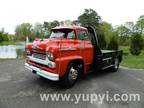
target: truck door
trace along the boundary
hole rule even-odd
[[[81,45],[80,47],[82,48],[81,53],[84,59],[86,65],[92,64],[93,62],[93,47],[91,43],[91,39],[90,41],[87,31],[83,30],[79,30],[78,33],[78,38],[81,42],[80,46]]]

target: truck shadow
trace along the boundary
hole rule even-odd
[[[104,70],[106,71],[96,72],[92,72],[86,75],[84,75],[81,77],[79,79],[75,85],[71,88],[69,88],[69,90],[80,89],[78,88],[85,89],[85,87],[86,87],[90,86],[93,80],[95,81],[93,82],[97,83],[97,80],[99,80],[104,77],[110,74],[115,74],[115,72],[111,72],[108,70]],[[38,87],[42,89],[43,90],[39,92],[64,92],[68,90],[64,87],[62,87],[60,82],[57,82],[51,81],[42,77],[38,77],[33,83],[36,85],[40,86]]]

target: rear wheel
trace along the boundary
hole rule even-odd
[[[119,59],[117,58],[115,58],[114,62],[114,66],[111,67],[111,71],[114,72],[116,72],[119,68]]]
[[[69,64],[65,75],[64,76],[61,80],[61,83],[63,87],[69,88],[73,86],[76,82],[79,76],[79,69],[77,65],[72,62],[72,63]]]

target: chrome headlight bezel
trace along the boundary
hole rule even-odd
[[[54,61],[54,56],[53,52],[47,52],[46,54],[48,58],[50,61]]]
[[[25,49],[26,54],[28,55],[32,55],[31,51],[29,50],[31,49],[26,48],[28,49]]]

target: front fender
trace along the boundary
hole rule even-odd
[[[84,59],[80,56],[68,56],[66,57],[62,57],[58,59],[57,60],[59,64],[58,68],[59,67],[58,71],[59,69],[58,73],[59,71],[59,75],[60,77],[64,76],[65,73],[70,62],[74,60],[81,59],[82,60]]]

